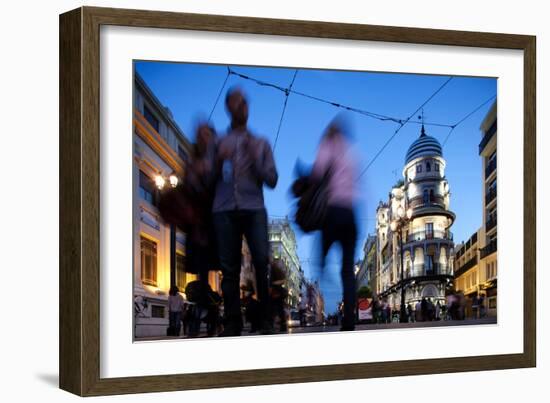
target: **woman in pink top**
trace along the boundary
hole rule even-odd
[[[342,265],[341,274],[343,286],[343,317],[341,331],[355,330],[355,322],[356,288],[353,267],[357,234],[354,210],[354,204],[356,188],[356,162],[350,145],[340,126],[333,122],[328,128],[321,141],[316,159],[313,167],[311,176],[314,181],[320,181],[325,175],[329,175],[328,181],[327,212],[322,230],[322,258],[323,266],[327,254],[333,243],[338,242],[342,248]]]

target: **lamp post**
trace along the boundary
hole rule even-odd
[[[402,323],[407,322],[408,318],[407,311],[405,305],[405,298],[404,275],[404,265],[403,246],[402,231],[404,226],[408,224],[412,216],[412,209],[410,208],[405,212],[404,208],[400,205],[397,210],[397,218],[391,222],[391,228],[393,232],[397,231],[400,248],[400,261],[401,271],[400,275],[401,289],[400,314],[400,322]]]
[[[170,260],[170,288],[176,285],[177,281],[176,280],[176,227],[174,223],[170,223],[170,254],[169,252]],[[161,192],[166,184],[166,178],[159,174],[155,176],[154,180],[157,187]],[[168,181],[171,187],[173,188],[177,187],[179,180],[177,176],[173,173],[168,177]]]

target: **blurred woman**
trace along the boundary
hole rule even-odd
[[[355,330],[355,322],[356,288],[353,267],[356,245],[357,231],[354,207],[356,188],[356,162],[344,129],[340,122],[333,121],[329,126],[320,143],[317,156],[312,169],[311,180],[316,181],[327,180],[327,208],[321,231],[322,235],[322,266],[331,247],[335,243],[340,243],[342,250],[342,258],[341,275],[343,286],[343,314],[341,331]]]
[[[189,224],[187,228],[186,241],[187,271],[198,276],[198,284],[194,284],[195,290],[194,305],[190,311],[189,319],[190,336],[197,336],[200,330],[200,323],[207,311],[209,320],[213,322],[219,310],[217,304],[210,301],[213,292],[208,283],[208,277],[209,271],[218,268],[216,246],[211,213],[214,195],[213,182],[213,175],[214,169],[212,163],[216,145],[216,135],[213,128],[204,123],[197,126],[196,139],[186,173],[184,186],[187,197],[191,205],[192,217],[189,217]],[[215,325],[211,324],[208,328],[209,335],[214,335]]]

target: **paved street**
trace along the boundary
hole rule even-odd
[[[421,328],[432,327],[455,326],[484,325],[493,324],[497,324],[497,319],[493,317],[492,318],[474,319],[451,321],[441,321],[425,322],[405,323],[371,324],[357,325],[355,330],[370,330],[374,331],[378,330],[395,329]],[[295,327],[291,328],[286,332],[289,334],[298,334],[324,332],[335,332],[339,331],[339,326],[310,326],[306,327]],[[156,337],[145,337],[136,339],[136,341],[152,341],[178,339],[186,339],[186,336],[174,337],[165,337],[160,336]],[[242,336],[251,336],[258,335],[258,333],[248,334],[248,327],[243,330]],[[207,338],[206,333],[203,332],[198,338]],[[275,334],[279,335],[284,333],[276,332]]]

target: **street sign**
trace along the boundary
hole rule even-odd
[[[368,320],[373,318],[372,311],[372,299],[370,298],[361,298],[359,299],[358,300],[358,312],[359,320]]]

